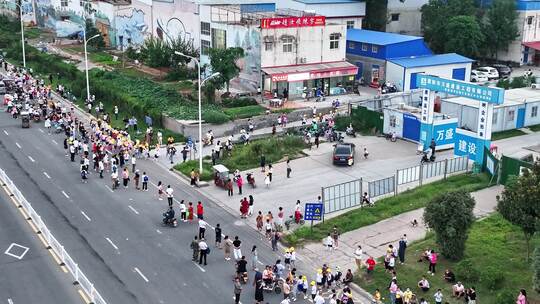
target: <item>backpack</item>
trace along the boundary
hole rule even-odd
[[[143,180],[144,182],[148,182],[149,179],[148,176],[145,175],[143,178]]]
[[[209,246],[206,251],[207,254],[210,254],[210,250],[211,251]]]

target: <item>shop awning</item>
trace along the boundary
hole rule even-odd
[[[523,43],[523,45],[536,50],[540,50],[540,41],[536,41],[534,42],[527,42]]]
[[[346,61],[341,61],[337,62],[332,62],[313,64],[308,64],[284,66],[262,68],[262,71],[271,77],[273,82],[284,81],[290,82],[314,79],[326,78],[343,76],[356,75],[358,70],[358,67]]]

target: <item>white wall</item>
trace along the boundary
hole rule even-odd
[[[383,111],[384,118],[383,122],[383,133],[388,134],[394,132],[398,138],[403,138],[403,113],[392,109],[384,108]],[[396,123],[395,127],[390,126],[390,120],[391,116],[395,116]]]
[[[471,67],[471,63],[464,63],[462,64],[455,64],[443,65],[431,66],[412,68],[406,69],[405,74],[405,78],[403,82],[404,91],[410,91],[410,86],[411,74],[416,73],[425,73],[431,75],[438,76],[444,78],[452,79],[452,75],[453,69],[460,68],[466,68],[465,73],[465,82],[470,80]]]
[[[511,61],[523,65],[524,63],[523,57],[524,55],[524,51],[523,42],[527,42],[540,41],[540,11],[518,11],[518,17],[516,21],[519,33],[519,35],[514,41],[510,43],[507,50],[500,51],[498,54],[498,60]],[[527,62],[529,63],[533,60],[534,54],[534,50],[530,50]],[[528,25],[528,17],[532,17],[532,23]]]
[[[261,67],[281,66],[324,62],[341,61],[345,60],[345,25],[325,25],[327,26],[306,27],[275,29],[261,29]],[[292,36],[296,42],[293,46],[292,52],[283,52],[283,43],[282,38],[285,36]],[[338,49],[330,49],[330,42],[329,38],[331,33],[341,33]],[[266,51],[264,45],[265,37],[272,38],[274,42],[271,50]]]
[[[428,2],[428,0],[408,0],[404,1],[400,0],[389,0],[387,10],[387,20],[386,31],[389,32],[399,33],[409,35],[416,35],[420,36],[422,34],[421,27],[421,14],[420,10],[422,6]],[[391,14],[399,14],[399,21],[391,21]]]
[[[529,126],[533,125],[540,124],[540,101],[535,101],[533,102],[528,102],[526,103],[525,122],[525,126]],[[531,115],[533,107],[537,107],[537,113],[536,117],[531,117]]]
[[[403,91],[403,77],[404,69],[403,67],[393,63],[387,61],[386,66],[386,76],[385,80],[397,86],[400,91]]]

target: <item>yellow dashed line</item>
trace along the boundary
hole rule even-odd
[[[80,295],[83,299],[83,300],[86,304],[90,304],[91,303],[87,296],[86,295],[83,291],[82,289],[78,289],[79,296]]]

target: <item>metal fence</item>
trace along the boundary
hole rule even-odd
[[[395,184],[396,180],[395,175],[390,177],[368,182],[368,194],[370,198],[374,198],[380,196],[390,193],[395,193],[396,189]]]
[[[450,174],[458,172],[467,171],[469,164],[469,160],[467,156],[459,157],[435,162],[431,162],[407,168],[397,170],[396,173],[398,186],[415,182],[417,182],[421,185],[425,180],[432,178],[443,176],[443,178]]]
[[[31,204],[27,201],[12,181],[1,168],[0,170],[0,179],[9,190],[35,225],[48,244],[72,275],[76,282],[78,283],[89,298],[92,303],[97,304],[106,304],[106,302],[90,281],[81,270],[77,264],[66,251],[59,241],[55,238],[46,226],[39,215],[33,208]]]
[[[354,207],[361,204],[362,188],[362,178],[348,182],[339,184],[326,187],[322,187],[322,200],[324,204],[324,213],[326,214],[349,208]]]

